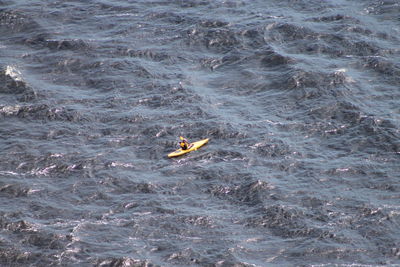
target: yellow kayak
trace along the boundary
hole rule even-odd
[[[198,149],[202,146],[206,144],[209,140],[209,138],[208,138],[206,139],[205,139],[191,143],[190,147],[189,148],[185,150],[179,149],[173,152],[168,154],[168,158],[180,156],[190,152]]]

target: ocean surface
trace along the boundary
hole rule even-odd
[[[0,266],[213,266],[217,267],[284,266],[400,266],[400,0],[92,0],[0,0]],[[166,155],[177,148],[180,134],[192,141],[210,137],[209,144],[182,157],[170,159]]]

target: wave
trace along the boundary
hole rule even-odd
[[[26,102],[34,100],[37,96],[35,90],[27,84],[24,80],[20,71],[16,67],[12,66],[8,66],[0,71],[0,93],[5,94],[15,95],[20,102]]]
[[[15,116],[21,119],[28,119],[50,121],[54,121],[54,120],[70,122],[76,122],[88,120],[81,113],[71,109],[60,107],[51,107],[45,104],[34,104],[32,105],[26,105],[4,106],[0,106],[0,113],[7,117],[11,116]]]
[[[3,34],[7,34],[7,35],[11,34],[24,32],[26,33],[35,31],[41,28],[39,24],[33,19],[27,15],[17,10],[0,10],[0,30]]]
[[[3,246],[0,250],[0,265],[35,265],[156,266],[174,265],[243,266],[329,264],[333,265],[392,264],[398,259],[398,174],[399,140],[397,88],[399,83],[398,42],[394,1],[347,2],[343,5],[314,0],[282,1],[107,1],[35,1],[0,1],[0,48],[2,53],[0,75],[0,134],[2,138],[0,197],[5,204],[0,219]],[[209,136],[211,142],[199,150],[176,159],[170,159],[165,155],[176,148],[179,134],[193,141]]]

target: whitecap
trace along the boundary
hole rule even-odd
[[[5,115],[14,115],[18,113],[20,109],[20,106],[18,105],[14,106],[5,106],[1,108],[0,109],[0,113],[4,114]]]
[[[11,66],[7,66],[5,72],[5,74],[9,76],[16,81],[22,81],[22,73],[17,69],[15,68],[17,67]]]

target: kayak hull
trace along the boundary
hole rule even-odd
[[[209,139],[209,138],[201,140],[191,143],[191,147],[190,148],[185,150],[179,149],[173,152],[168,154],[168,156],[169,158],[176,157],[183,155],[196,150],[198,149],[207,143],[208,143]]]

